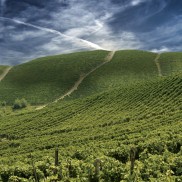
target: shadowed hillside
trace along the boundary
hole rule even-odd
[[[54,56],[47,57],[38,59],[24,64],[13,67],[9,73],[0,84],[0,100],[4,100],[8,103],[12,103],[15,99],[20,98],[25,98],[29,103],[34,104],[43,104],[48,102],[53,101],[62,95],[70,89],[79,78],[81,74],[86,73],[98,65],[103,62],[108,53],[107,51],[91,51],[89,52],[81,52],[69,54]]]

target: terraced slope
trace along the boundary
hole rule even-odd
[[[90,74],[82,83],[76,93],[73,94],[72,99],[61,100],[56,103],[52,103],[42,110],[37,111],[12,113],[12,115],[0,117],[0,174],[2,182],[6,182],[10,179],[27,181],[35,177],[33,172],[32,163],[33,158],[38,177],[42,181],[49,181],[53,180],[66,181],[99,181],[116,182],[126,182],[135,181],[139,182],[148,181],[158,181],[163,182],[170,181],[174,182],[182,180],[182,154],[182,73],[178,68],[180,66],[174,66],[172,73],[165,71],[165,67],[161,63],[165,61],[162,53],[159,58],[156,54],[140,51],[118,51],[111,62],[109,62]],[[53,155],[57,146],[60,151],[59,156],[61,164],[55,169]],[[133,173],[131,173],[130,152],[131,147],[135,154],[135,167]],[[95,175],[95,158],[100,160],[102,165],[101,170],[99,175]],[[159,62],[161,71],[164,75],[159,77],[158,69],[155,62],[156,56]]]
[[[20,65],[14,66],[6,77],[0,84],[0,100],[4,100],[8,103],[11,104],[15,99],[20,98],[25,98],[29,103],[34,104],[42,104],[53,101],[58,98],[70,89],[79,78],[81,74],[86,73],[98,65],[103,62],[108,53],[107,51],[92,51],[88,52],[73,53],[65,55],[53,56],[42,58]]]
[[[138,82],[146,81],[158,77],[158,71],[156,65],[154,61],[157,55],[157,54],[149,52],[144,51],[132,50],[127,50],[123,51],[117,51],[114,56],[112,60],[112,61],[105,65],[101,68],[93,73],[83,81],[84,82],[80,85],[79,90],[72,95],[71,98],[75,98],[89,95],[101,92],[110,89],[117,87],[125,87],[128,85]]]
[[[132,84],[137,82],[139,83],[144,82],[151,79],[151,80],[156,79],[160,76],[168,76],[172,74],[176,74],[182,72],[182,52],[172,52],[159,54],[155,54],[150,52],[134,50],[117,51],[114,57],[111,62],[105,65],[100,69],[95,72],[84,80],[82,84],[80,85],[79,90],[74,93],[70,98],[79,98],[97,93],[117,87],[127,87]]]
[[[165,53],[161,54],[159,61],[161,67],[162,73],[165,76],[171,74],[173,74],[177,73],[182,72],[182,52],[167,52],[169,53]]]
[[[23,161],[25,166],[30,165],[24,161],[27,156],[32,150],[37,161],[48,155],[52,155],[55,147],[59,147],[61,151],[60,155],[62,163],[64,175],[64,179],[68,178],[74,180],[79,179],[88,180],[90,173],[87,171],[93,169],[93,162],[97,157],[101,158],[103,163],[101,179],[105,181],[109,181],[132,180],[128,177],[130,168],[129,157],[130,146],[134,145],[137,149],[137,158],[135,172],[134,178],[140,181],[149,181],[156,179],[163,182],[168,177],[167,172],[172,171],[173,175],[172,180],[180,179],[181,173],[178,169],[182,163],[176,163],[181,160],[181,155],[182,137],[181,139],[182,127],[181,119],[182,117],[182,73],[164,78],[150,80],[144,83],[129,86],[125,88],[114,88],[97,95],[88,97],[84,99],[78,99],[70,101],[63,101],[49,106],[44,110],[0,119],[0,129],[1,137],[0,154],[2,158],[1,164],[3,165],[9,161]],[[65,172],[68,170],[66,161],[68,157],[71,160],[75,170],[75,175],[71,176]]]

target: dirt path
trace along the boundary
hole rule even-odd
[[[158,74],[161,78],[162,75],[163,77],[161,67],[159,61],[159,59],[161,55],[160,52],[156,57],[154,61],[157,67],[158,73]]]
[[[96,67],[94,68],[89,72],[85,74],[80,75],[80,78],[79,79],[75,84],[69,91],[59,98],[54,101],[55,102],[56,102],[63,99],[67,96],[71,95],[74,91],[78,89],[79,85],[81,84],[83,80],[93,72],[97,70],[97,69],[101,67],[108,62],[111,61],[115,53],[115,51],[113,51],[109,53],[105,59],[105,61]]]
[[[75,83],[73,87],[67,92],[59,98],[52,102],[53,103],[55,103],[59,101],[60,100],[61,100],[70,95],[75,91],[77,90],[79,86],[86,77],[90,75],[90,74],[98,69],[107,63],[111,61],[115,53],[115,51],[113,51],[109,52],[109,53],[105,59],[103,63],[100,64],[87,73],[85,74],[80,75],[80,77]],[[37,109],[35,110],[39,110],[42,109],[48,105],[49,104],[45,105],[35,108]]]
[[[2,74],[0,76],[0,83],[2,81],[12,68],[13,67],[10,67],[6,68]]]

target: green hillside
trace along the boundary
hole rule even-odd
[[[118,51],[111,61],[94,71],[86,77],[70,99],[66,99],[50,104],[42,110],[34,111],[35,110],[14,112],[10,115],[5,115],[0,117],[0,174],[2,182],[13,181],[34,181],[35,175],[35,168],[37,177],[41,181],[72,181],[77,182],[81,181],[86,182],[98,181],[105,182],[155,182],[175,182],[182,181],[182,107],[182,71],[178,70],[179,66],[174,66],[172,72],[166,72],[166,74],[160,77],[155,61],[157,54],[141,51]],[[60,163],[58,167],[54,167],[54,156],[55,148],[59,148],[59,159]],[[131,174],[131,163],[130,159],[131,149],[135,152],[135,159],[133,172]],[[95,165],[95,159],[101,162],[100,174],[96,174]],[[159,57],[160,68],[163,73],[165,68],[161,62],[165,62],[165,54]],[[174,59],[180,60],[182,56],[178,56],[173,55]],[[170,59],[166,58],[167,64],[171,64]]]
[[[0,65],[0,77],[4,72],[9,66]]]
[[[103,66],[85,79],[81,85],[80,84],[79,90],[72,95],[71,98],[80,97],[84,95],[89,95],[104,91],[110,89],[117,87],[127,87],[127,86],[137,82],[148,81],[146,80],[154,79],[159,76],[158,75],[157,68],[154,61],[157,55],[157,54],[152,53],[144,51],[132,50],[126,50],[122,51],[117,51],[111,62],[108,63]]]
[[[121,51],[117,51],[111,62],[107,63],[98,70],[97,70],[92,74],[87,77],[80,86],[78,90],[71,95],[71,99],[90,95],[104,91],[110,89],[118,87],[127,87],[130,85],[143,82],[150,80],[158,79],[158,75],[160,75],[159,71],[161,70],[163,76],[168,76],[173,74],[182,73],[182,52],[172,52],[164,53],[160,54],[159,59],[155,59],[159,56],[154,53],[144,51],[132,50],[123,50]],[[155,61],[159,62],[159,69],[158,66]]]
[[[9,73],[5,78],[0,84],[0,100],[4,100],[8,103],[13,103],[15,99],[20,98],[18,99],[25,98],[30,104],[43,104],[55,100],[69,90],[79,78],[81,74],[86,73],[95,67],[103,62],[108,53],[107,51],[92,51],[88,52],[83,52],[61,55],[42,58],[37,59],[24,64],[18,65],[13,67]]]
[[[174,74],[177,73],[182,72],[182,52],[167,52],[169,53],[165,53],[161,54],[159,61],[160,65],[161,65],[162,73],[165,76],[170,74]]]
[[[177,169],[182,163],[177,163],[181,158],[181,153],[182,137],[181,139],[182,125],[181,121],[182,115],[182,92],[182,74],[152,82],[150,81],[146,83],[129,87],[124,89],[120,88],[111,90],[98,95],[92,96],[84,99],[64,102],[64,101],[52,105],[41,111],[1,118],[0,123],[1,142],[0,149],[0,154],[2,157],[1,164],[18,160],[27,164],[24,166],[29,166],[27,155],[32,151],[36,161],[44,160],[43,157],[48,156],[52,156],[55,147],[59,147],[61,151],[60,153],[61,161],[66,162],[67,157],[71,160],[76,170],[82,164],[82,168],[75,172],[77,176],[83,173],[88,177],[87,170],[83,167],[86,165],[92,169],[93,160],[98,157],[104,161],[104,173],[101,177],[107,181],[119,181],[128,170],[129,164],[129,152],[130,146],[135,145],[138,150],[137,168],[140,172],[137,174],[140,180],[147,181],[151,178],[159,178],[162,174],[165,175],[168,170],[173,170],[174,176],[181,176],[181,171]],[[106,165],[113,165],[112,174],[107,174],[111,166]],[[26,157],[27,162],[23,161]],[[160,165],[157,160],[161,161]],[[21,166],[18,167],[23,170]]]

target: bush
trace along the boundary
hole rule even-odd
[[[24,108],[28,106],[28,102],[23,98],[22,100],[21,98],[21,107]]]
[[[24,98],[22,99],[16,99],[14,103],[12,108],[15,109],[21,109],[27,107],[28,103]]]

